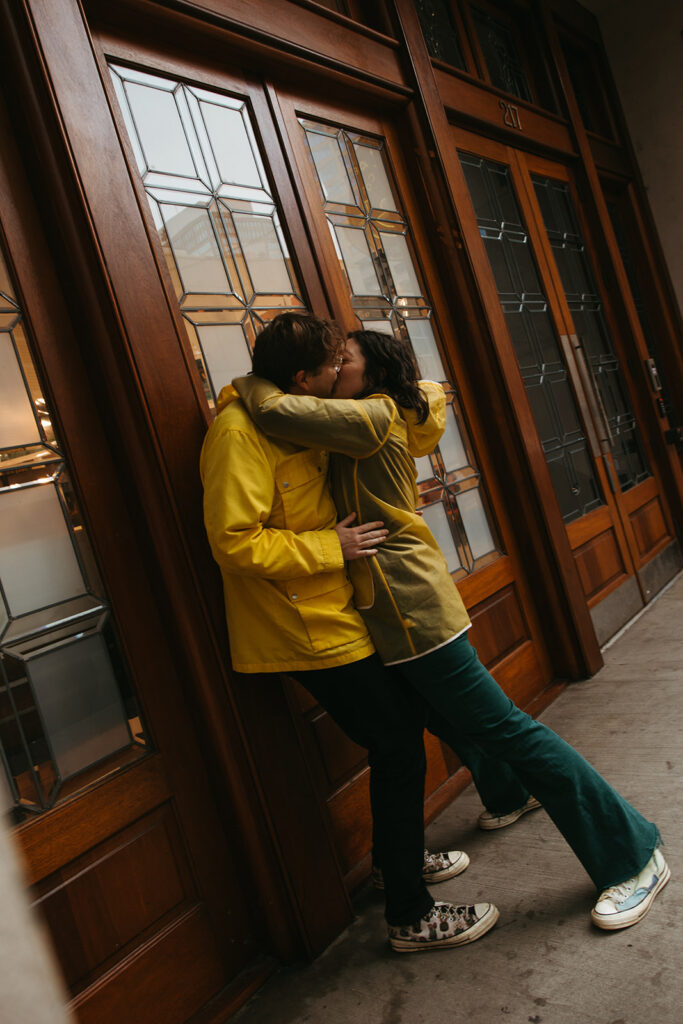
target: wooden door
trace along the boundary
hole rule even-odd
[[[646,441],[640,431],[616,325],[598,275],[575,184],[567,167],[455,129],[454,137],[469,190],[477,227],[470,222],[470,245],[484,247],[536,430],[526,441],[545,459],[598,638],[603,643],[656,592],[645,567],[674,544],[671,521]]]
[[[3,416],[0,432],[0,507],[3,525],[0,552],[0,746],[14,805],[13,815],[35,904],[47,926],[79,1021],[105,1023],[188,1020],[253,959],[260,945],[244,883],[247,870],[239,842],[226,843],[227,806],[218,809],[183,687],[182,668],[158,612],[158,600],[145,570],[144,535],[135,527],[119,481],[117,466],[70,323],[4,112],[0,108],[0,328]]]
[[[486,446],[462,351],[453,341],[455,330],[410,186],[397,130],[391,119],[316,101],[271,85],[269,94],[336,318],[349,330],[364,326],[409,337],[424,376],[444,383],[449,401],[447,429],[435,453],[417,461],[421,511],[440,544],[474,621],[472,637],[481,657],[518,704],[526,706],[543,691],[553,676],[525,577],[505,513],[505,500],[494,478],[485,480]],[[344,866],[351,881],[360,872],[370,844],[366,770],[362,752],[343,739],[324,713],[301,691],[299,697],[325,782],[327,799]],[[455,778],[458,759],[434,738],[428,735],[427,813],[440,809],[464,780]],[[367,826],[358,830],[359,813]]]

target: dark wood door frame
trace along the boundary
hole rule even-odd
[[[218,796],[234,811],[269,931],[269,945],[283,960],[319,952],[351,919],[350,906],[319,799],[312,783],[279,680],[236,677],[230,671],[219,579],[204,537],[199,498],[197,459],[207,423],[198,380],[160,280],[113,120],[88,28],[77,0],[26,0],[1,14],[8,60],[4,70],[22,104],[15,121],[72,319],[82,342],[91,384],[118,459],[118,469],[141,541],[149,577],[156,583],[155,598],[166,624],[168,644],[179,667],[201,733],[207,737],[206,755]],[[290,811],[283,797],[283,786],[297,803],[298,819],[309,843],[329,853],[312,864],[305,845],[292,833]],[[160,375],[152,354],[170,335],[178,344],[165,346],[164,373]],[[285,749],[288,755],[284,763],[271,752]]]

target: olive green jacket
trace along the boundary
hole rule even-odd
[[[328,449],[335,454],[330,463],[330,483],[339,518],[355,511],[358,524],[381,519],[389,533],[376,556],[350,561],[348,569],[355,593],[355,600],[382,660],[389,665],[425,654],[463,632],[471,622],[436,540],[416,509],[418,499],[414,459],[433,450],[445,426],[445,396],[439,383],[420,382],[430,407],[426,423],[419,425],[414,411],[400,408],[389,396],[379,394],[358,400],[333,400],[286,394],[266,380],[251,376],[233,382],[250,416],[263,433],[300,445]]]

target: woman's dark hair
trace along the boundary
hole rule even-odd
[[[255,375],[268,379],[284,391],[288,391],[299,369],[311,374],[320,369],[328,360],[336,358],[343,348],[343,336],[337,324],[305,313],[285,312],[277,316],[267,324],[256,338],[253,351],[252,371]]]
[[[364,380],[365,386],[363,392],[359,397],[379,392],[387,394],[403,407],[413,409],[417,414],[418,423],[424,423],[428,414],[428,402],[418,387],[419,371],[413,350],[408,340],[391,334],[374,331],[352,331],[348,336],[357,342],[366,361]]]

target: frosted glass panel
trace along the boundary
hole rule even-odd
[[[452,406],[448,405],[446,409],[446,423],[444,433],[439,443],[440,449],[446,470],[453,471],[469,464],[469,459],[466,453]]]
[[[361,322],[364,330],[388,334],[393,334],[393,330],[390,322],[386,320],[362,320]]]
[[[486,514],[478,489],[471,489],[456,496],[457,503],[463,522],[473,557],[476,559],[490,552],[495,549],[495,544],[488,525]]]
[[[201,325],[196,327],[215,393],[217,394],[224,385],[229,384],[235,377],[247,375],[251,370],[252,362],[242,325]]]
[[[398,212],[380,150],[357,144],[354,147],[358,159],[371,206],[376,209]]]
[[[417,279],[413,263],[404,235],[385,232],[380,232],[380,236],[393,280],[397,295],[402,296],[422,296],[421,288]]]
[[[233,218],[255,291],[258,293],[269,294],[291,293],[292,283],[288,274],[279,240],[272,219],[266,217],[234,213]]]
[[[434,474],[431,462],[428,456],[423,456],[415,460],[417,472],[417,480],[420,482],[432,479]]]
[[[335,229],[352,290],[355,295],[381,295],[381,288],[375,270],[367,240],[363,230],[336,226]]]
[[[56,489],[51,483],[0,493],[0,534],[2,541],[0,552],[0,574],[11,613],[16,616],[85,593],[86,590]]]
[[[208,210],[188,207],[168,206],[161,206],[165,226],[181,278],[184,293],[216,293],[227,292],[231,290],[213,230]]]
[[[443,553],[450,572],[455,572],[461,568],[461,562],[453,537],[448,517],[444,506],[439,503],[422,509],[422,515],[430,529]]]
[[[127,92],[141,145],[143,149],[148,169],[188,177],[195,177],[197,173],[173,94],[169,92],[128,82]]]
[[[117,685],[103,638],[97,634],[33,658],[27,664],[35,696],[60,774],[65,778],[128,745],[131,740]]]
[[[2,414],[0,421],[0,447],[8,447],[31,444],[41,440],[36,421],[33,415],[31,402],[17,361],[13,344],[9,335],[3,332],[0,336],[0,407]]]
[[[416,355],[421,376],[425,379],[441,382],[447,379],[437,346],[430,320],[423,319],[407,319],[405,322],[412,345]]]
[[[326,201],[347,205],[355,205],[355,201],[337,138],[310,132],[307,136],[316,169]]]
[[[216,160],[220,177],[222,182],[261,188],[262,184],[244,121],[239,111],[213,103],[201,102],[200,107],[210,140],[212,152]]]

